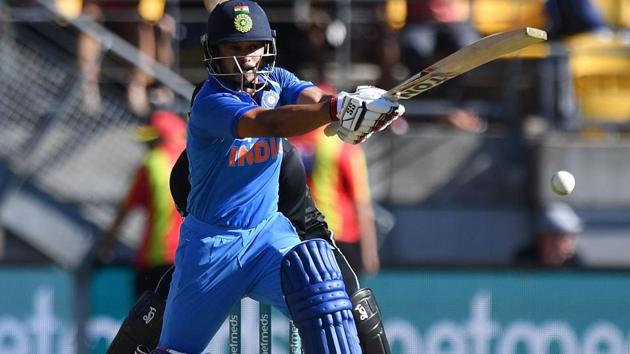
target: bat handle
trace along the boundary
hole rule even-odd
[[[401,93],[400,91],[395,91],[397,92],[391,93],[389,92],[385,93],[385,96],[390,100],[396,102],[400,99]]]

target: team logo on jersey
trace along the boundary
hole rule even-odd
[[[236,30],[242,33],[250,32],[253,26],[253,21],[249,14],[249,7],[246,5],[238,5],[234,7],[234,15],[235,13],[234,21],[234,25]]]
[[[251,166],[255,164],[265,163],[270,160],[274,160],[278,158],[278,155],[283,153],[283,147],[280,139],[274,138],[270,138],[266,139],[258,139],[252,144],[253,140],[246,140],[248,141],[239,140],[230,148],[229,157],[229,166],[234,167]]]
[[[278,102],[279,98],[278,94],[276,92],[270,91],[265,91],[262,96],[262,98],[261,102],[263,107],[268,108],[275,108]]]

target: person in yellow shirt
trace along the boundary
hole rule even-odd
[[[362,272],[371,273],[379,272],[380,264],[377,247],[375,222],[368,182],[367,165],[364,152],[360,145],[345,144],[336,137],[327,137],[320,129],[291,140],[302,156],[306,171],[308,184],[316,205],[324,215],[334,235],[335,242],[359,276]]]

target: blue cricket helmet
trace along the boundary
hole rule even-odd
[[[240,90],[247,86],[252,87],[257,91],[264,87],[270,74],[274,69],[276,56],[275,33],[270,27],[266,13],[256,2],[249,0],[230,0],[218,4],[209,15],[207,26],[207,32],[201,39],[204,55],[204,60],[210,76],[219,77],[240,76]],[[239,65],[239,72],[229,73],[222,72],[218,62],[226,59],[238,61],[239,56],[226,57],[216,56],[216,46],[224,43],[247,42],[259,42],[265,42],[264,51],[256,74],[262,75],[262,86],[256,82],[246,83],[244,73]],[[223,85],[227,82],[219,81],[226,89],[229,84]]]
[[[222,43],[240,42],[247,41],[264,41],[269,42],[273,41],[274,36],[272,31],[266,14],[262,8],[256,2],[248,0],[231,0],[219,4],[215,7],[208,18],[207,29],[208,45],[216,45]]]

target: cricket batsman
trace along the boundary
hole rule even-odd
[[[382,96],[384,90],[366,86],[354,93],[341,93],[335,96],[328,95],[310,83],[275,65],[276,52],[274,36],[265,13],[257,3],[246,0],[231,0],[218,5],[209,16],[207,34],[203,41],[205,60],[209,75],[193,103],[187,134],[187,155],[189,162],[191,191],[188,197],[188,214],[182,226],[159,345],[152,353],[201,353],[226,317],[231,306],[245,296],[272,305],[292,319],[298,328],[305,353],[361,353],[352,308],[339,267],[328,243],[320,238],[301,242],[294,227],[278,210],[278,181],[283,152],[282,137],[299,135],[331,123],[337,123],[337,135],[348,143],[359,143],[397,118],[403,110],[401,105]]]
[[[352,303],[353,316],[363,354],[390,354],[391,352],[382,321],[382,316],[375,297],[371,289],[361,288],[356,274],[335,243],[333,235],[320,211],[316,208],[306,182],[304,165],[298,152],[286,139],[283,143],[284,152],[280,168],[278,210],[288,218],[302,240],[317,238],[323,238],[330,244],[343,276],[345,287]],[[107,354],[126,354],[136,352],[136,354],[149,354],[151,347],[155,347],[159,340],[165,301],[168,295],[168,288],[174,267],[171,267],[156,286],[155,291],[145,292],[130,311],[122,326],[107,350]],[[171,193],[177,208],[183,217],[187,216],[187,199],[190,191],[188,158],[184,150],[172,170],[170,181]],[[200,86],[197,87],[191,101],[193,101]],[[151,321],[145,321],[151,317]]]

